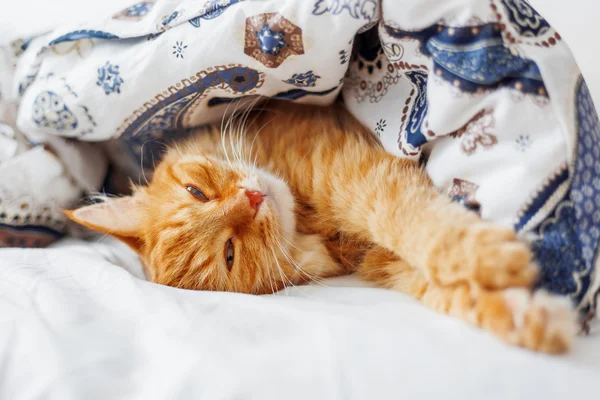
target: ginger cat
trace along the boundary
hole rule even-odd
[[[576,333],[576,315],[564,301],[542,292],[530,293],[537,271],[528,246],[517,239],[513,230],[480,220],[477,215],[452,202],[434,187],[418,163],[389,155],[374,136],[338,103],[327,108],[271,101],[267,110],[244,115],[244,133],[222,132],[219,125],[198,133],[191,142],[172,147],[158,165],[148,186],[135,186],[133,195],[66,212],[72,220],[93,229],[116,236],[139,254],[151,282],[182,288],[264,294],[273,293],[289,285],[355,272],[382,287],[397,290],[421,300],[425,305],[483,328],[508,343],[552,354],[567,351]]]

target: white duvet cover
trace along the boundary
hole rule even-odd
[[[2,250],[0,260],[0,399],[55,399],[60,400],[129,399],[287,399],[543,399],[590,398],[600,386],[600,337],[596,335],[579,339],[572,353],[564,357],[550,357],[506,346],[487,334],[429,310],[400,293],[365,287],[349,278],[329,281],[327,286],[308,286],[294,288],[275,296],[252,296],[228,293],[195,292],[154,285],[144,280],[140,265],[131,251],[107,239],[99,243],[64,242],[52,250]]]

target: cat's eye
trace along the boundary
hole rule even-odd
[[[187,191],[191,193],[193,196],[199,200],[206,202],[209,201],[208,197],[205,195],[204,194],[202,191],[195,187],[190,185],[187,185],[186,187]]]
[[[226,242],[225,249],[225,257],[226,263],[228,270],[232,270],[231,269],[233,265],[235,253],[232,238],[231,238]]]

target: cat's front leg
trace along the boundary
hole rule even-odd
[[[444,285],[466,282],[476,283],[485,288],[495,289],[519,286],[529,288],[537,277],[537,268],[532,262],[532,254],[527,244],[519,240],[512,229],[481,221],[477,215],[454,203],[436,189],[421,168],[415,162],[399,159],[382,151],[368,152],[350,149],[329,169],[327,186],[322,195],[335,216],[342,230],[371,241],[395,253],[411,265],[421,270],[429,280]]]
[[[577,331],[577,315],[564,298],[553,296],[541,291],[532,294],[530,290],[523,288],[514,288],[495,290],[484,289],[467,283],[459,283],[445,286],[429,281],[420,270],[416,269],[392,253],[382,248],[370,249],[359,269],[359,275],[365,279],[383,287],[399,291],[421,300],[423,304],[439,312],[458,318],[487,331],[509,344],[547,353],[561,353],[569,350]]]
[[[476,216],[454,204],[449,204],[443,199],[437,208],[429,213],[434,225],[437,220],[437,227],[431,226],[424,227],[424,231],[433,230],[422,234],[429,237],[422,246],[423,253],[415,256],[414,261],[426,271],[428,278],[435,282],[445,284],[465,281],[478,283],[482,287],[490,289],[498,289],[512,287],[530,287],[538,276],[538,268],[532,261],[532,254],[528,244],[519,239],[514,230],[491,223],[482,221]]]
[[[408,187],[406,192],[401,196],[407,197],[403,203],[415,205],[405,211],[405,215],[392,219],[379,216],[374,217],[370,226],[375,242],[393,251],[411,264],[423,271],[429,280],[441,284],[452,284],[460,282],[469,282],[476,283],[485,288],[494,289],[513,287],[530,287],[537,277],[538,270],[536,265],[532,263],[532,253],[527,244],[519,239],[513,230],[492,223],[481,221],[478,216],[458,205],[452,203],[443,195],[436,193],[429,199],[421,200],[418,193],[411,195]],[[422,188],[416,192],[423,192]]]
[[[293,246],[291,246],[288,259],[291,269],[288,274],[293,282],[300,283],[316,282],[319,283],[321,279],[326,278],[339,276],[348,273],[343,265],[332,258],[325,243],[325,239],[319,235],[296,232]]]

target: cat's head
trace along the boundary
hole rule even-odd
[[[73,220],[94,230],[112,235],[126,243],[139,254],[150,280],[157,283],[188,289],[230,291],[249,293],[270,293],[281,288],[281,282],[292,274],[293,268],[288,261],[293,250],[295,230],[294,199],[286,182],[264,171],[244,164],[233,163],[197,153],[172,149],[158,165],[148,186],[135,188],[132,196],[113,199],[65,213]]]

